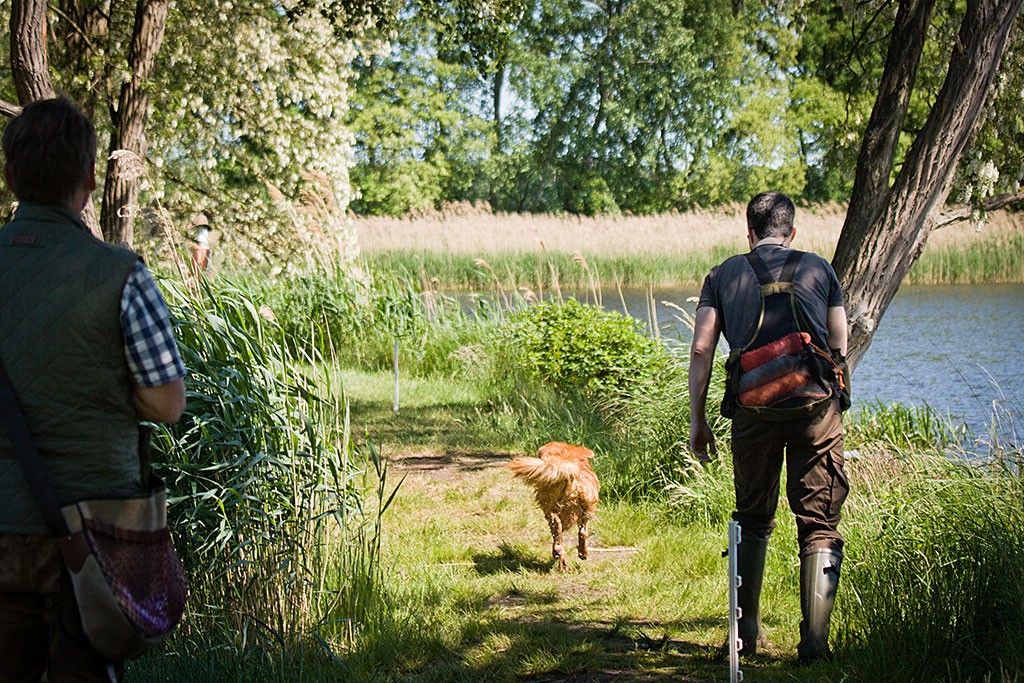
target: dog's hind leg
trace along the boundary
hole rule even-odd
[[[587,527],[587,522],[584,518],[579,524],[578,539],[578,554],[581,559],[586,560],[588,557],[587,541],[589,535]]]
[[[552,549],[552,555],[557,561],[559,570],[567,570],[567,557],[563,547],[562,530],[561,518],[557,512],[551,512],[548,516],[549,527],[553,538]]]

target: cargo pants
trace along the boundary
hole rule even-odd
[[[732,445],[736,507],[733,517],[741,526],[743,535],[767,540],[775,527],[775,515],[778,502],[782,467],[785,462],[787,477],[787,500],[796,520],[798,542],[801,555],[817,550],[831,549],[842,552],[843,539],[838,530],[842,507],[848,494],[849,484],[844,468],[842,416],[836,400],[816,417],[784,422],[771,422],[755,419],[738,410],[732,421]]]
[[[61,683],[73,681],[120,681],[123,675],[123,664],[105,659],[93,649],[82,632],[81,621],[68,576],[62,569],[63,565],[56,538],[51,536],[0,534],[0,683],[43,680],[49,683]]]

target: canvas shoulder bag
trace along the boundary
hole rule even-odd
[[[115,662],[133,659],[160,643],[173,632],[183,614],[187,590],[184,570],[170,538],[166,518],[166,489],[163,481],[153,474],[146,458],[147,494],[139,497],[86,500],[60,506],[29,432],[6,372],[0,363],[0,416],[34,497],[48,525],[58,540],[61,555],[70,578],[85,634],[96,651]],[[140,442],[140,450],[148,446],[148,434]]]

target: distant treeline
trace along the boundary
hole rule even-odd
[[[514,0],[486,5],[441,0],[407,2],[389,36],[360,50],[351,63],[355,75],[347,124],[355,137],[355,164],[349,177],[357,194],[349,207],[360,215],[401,216],[455,202],[487,203],[495,212],[565,212],[584,215],[650,214],[743,202],[764,189],[775,188],[805,202],[846,201],[850,196],[857,159],[879,83],[889,31],[900,3],[799,3],[667,0],[628,0],[606,3],[565,0]],[[1013,31],[983,124],[963,155],[951,201],[970,203],[1013,188],[1024,172],[1024,106],[1024,60],[1013,58],[1024,46],[1021,30]],[[932,15],[929,36],[905,123],[903,152],[920,129],[948,68],[947,42],[959,23],[957,3],[938,3]]]

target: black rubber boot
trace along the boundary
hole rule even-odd
[[[801,570],[800,579],[802,620],[800,624],[800,642],[797,649],[799,662],[807,664],[831,655],[828,644],[830,616],[833,608],[840,575],[840,567],[843,556],[841,552],[831,549],[823,549],[801,555]]]
[[[737,603],[741,610],[741,616],[738,621],[738,634],[742,642],[741,656],[748,656],[756,654],[758,647],[764,647],[767,643],[762,626],[759,606],[766,558],[767,540],[743,535],[737,547],[737,572],[742,580],[737,592]]]

